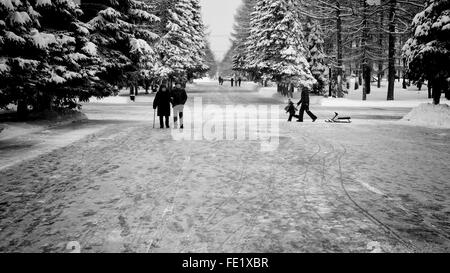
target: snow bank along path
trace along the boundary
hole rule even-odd
[[[437,105],[431,104],[422,104],[412,110],[409,114],[405,116],[402,120],[405,124],[412,125],[422,126],[434,128],[441,128],[450,129],[450,106],[446,104]]]

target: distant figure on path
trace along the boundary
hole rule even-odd
[[[235,86],[234,85],[234,77],[232,77],[230,81],[231,81],[231,87]]]
[[[219,85],[223,85],[223,79],[220,75],[218,81],[219,79]]]
[[[170,128],[169,120],[171,111],[170,109],[171,99],[171,95],[168,91],[166,86],[162,85],[156,95],[153,104],[153,109],[158,109],[157,112],[160,122],[160,128],[164,130],[164,119],[165,117],[165,122],[166,128]]]
[[[133,85],[131,85],[130,88],[130,100],[133,102],[135,102],[135,97],[136,95],[134,90],[135,90]]]
[[[317,120],[317,117],[311,112],[309,108],[310,102],[309,92],[307,88],[303,88],[301,96],[301,99],[297,104],[298,107],[301,103],[301,105],[298,122],[303,122],[304,113],[306,110],[306,112],[314,122]]]
[[[294,105],[290,98],[288,101],[288,105],[285,107],[286,113],[289,113],[289,117],[288,122],[291,122],[293,117],[294,117],[298,119],[301,117],[295,114],[298,110]]]
[[[184,106],[188,98],[185,89],[183,89],[181,84],[179,83],[178,82],[172,92],[172,100],[174,119],[174,128],[177,129],[178,127],[178,119],[179,117],[180,125],[180,129],[184,129],[183,118],[183,114]]]
[[[289,87],[288,96],[289,98],[293,98],[293,94],[295,91],[295,85],[292,83],[290,83]]]
[[[423,84],[423,82],[422,81],[418,81],[417,83],[417,87],[420,92]]]
[[[158,90],[158,85],[154,83],[154,85],[153,83],[151,87],[152,93],[156,93]]]
[[[238,86],[241,87],[242,79],[240,76],[238,79]]]

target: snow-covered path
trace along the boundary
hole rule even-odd
[[[170,132],[152,128],[151,97],[141,97],[136,104],[113,103],[85,105],[84,110],[94,123],[102,121],[102,129],[69,145],[0,171],[0,251],[62,252],[70,241],[79,242],[82,252],[373,252],[426,252],[439,251],[450,252],[450,183],[448,166],[450,131],[411,127],[394,124],[410,109],[334,109],[323,107],[312,107],[319,117],[326,118],[335,110],[357,116],[352,125],[335,125],[323,123],[286,123],[280,122],[280,144],[274,152],[262,152],[258,141],[243,140],[223,141],[190,140],[174,141]],[[190,96],[202,96],[204,104],[276,104],[276,99],[262,98],[251,88],[243,88],[237,92],[204,84],[190,89]]]

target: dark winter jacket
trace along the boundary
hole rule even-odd
[[[309,92],[307,90],[303,90],[301,96],[301,100],[296,104],[298,105],[302,104],[304,106],[309,106],[310,102]]]
[[[184,105],[186,102],[188,97],[186,91],[183,89],[174,88],[171,94],[172,98],[172,103],[174,107],[178,105]]]
[[[287,105],[285,109],[287,113],[289,113],[291,115],[295,115],[298,110],[294,105],[295,104],[291,103]]]
[[[171,112],[170,105],[171,107],[171,95],[169,91],[165,91],[165,92],[161,91],[157,92],[153,103],[153,107],[154,109],[158,108],[157,115],[160,116],[170,116]]]

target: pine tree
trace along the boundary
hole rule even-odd
[[[331,72],[330,81],[329,96],[344,97],[343,82],[345,76],[344,71],[345,39],[344,35],[345,30],[348,25],[348,18],[352,17],[352,1],[348,0],[325,0],[319,1],[299,0],[301,7],[300,13],[305,17],[314,19],[321,23],[321,26],[325,33],[326,40],[324,45],[326,54],[330,57],[328,60],[328,65]]]
[[[413,17],[423,5],[423,1],[417,0],[400,1],[396,0],[324,0],[318,1],[300,0],[302,7],[301,14],[307,18],[311,18],[319,22],[325,33],[324,48],[328,58],[328,65],[331,69],[330,96],[335,90],[338,97],[343,96],[342,81],[345,77],[345,72],[356,72],[361,84],[363,77],[365,78],[364,93],[369,94],[370,90],[371,75],[373,70],[373,64],[377,64],[378,84],[381,88],[381,78],[384,73],[386,62],[388,66],[388,100],[394,100],[394,85],[397,72],[403,70],[401,63],[401,55],[397,47],[410,33],[409,27]],[[333,82],[337,82],[337,89],[333,90]]]
[[[313,93],[320,95],[324,94],[327,81],[325,74],[327,68],[325,64],[326,54],[325,56],[323,47],[324,45],[323,36],[323,32],[319,24],[310,19],[309,19],[305,25],[305,37],[307,44],[309,55],[308,61],[310,65],[310,69],[312,74],[317,82],[313,87]]]
[[[235,43],[232,42],[232,44],[228,51],[226,53],[219,65],[218,68],[218,72],[220,76],[225,77],[229,77],[233,76],[235,72],[233,69],[233,55],[235,51]]]
[[[3,98],[0,107],[13,103],[18,104],[18,112],[20,116],[24,116],[29,106],[33,106],[33,111],[42,111],[53,107],[62,108],[73,108],[78,106],[78,101],[85,100],[94,95],[100,97],[108,95],[109,91],[99,79],[97,74],[100,68],[95,45],[87,40],[90,31],[78,20],[81,10],[70,0],[53,1],[43,0],[32,1],[24,0],[1,0],[0,5],[0,17],[7,20],[0,20],[0,88]]]
[[[234,32],[232,33],[233,43],[235,44],[235,48],[233,52],[233,69],[239,71],[243,71],[246,61],[246,41],[250,34],[250,23],[251,15],[255,6],[256,0],[244,0],[237,13],[235,17]]]
[[[159,6],[161,19],[160,32],[161,38],[157,45],[156,49],[160,56],[167,75],[176,78],[182,78],[186,80],[193,77],[198,73],[205,72],[208,68],[205,62],[205,57],[206,41],[203,23],[201,19],[201,12],[198,0],[171,0],[159,2]]]
[[[211,78],[215,77],[218,70],[217,62],[216,62],[214,54],[210,47],[209,42],[206,46],[205,53],[205,57],[206,63],[208,67],[208,73],[209,78]]]
[[[442,91],[444,90],[448,92],[448,84],[447,80],[450,76],[450,67],[449,69],[450,58],[450,0],[428,0],[426,9],[416,15],[413,22],[414,36],[408,40],[403,49],[405,55],[407,59],[409,72],[409,77],[414,80],[423,80],[428,79],[432,85],[433,89],[433,100],[435,104],[439,104]]]
[[[285,83],[292,82],[298,86],[302,86],[311,89],[315,81],[311,73],[307,59],[309,53],[306,48],[302,25],[300,21],[300,17],[298,13],[298,7],[295,0],[259,0],[252,15],[251,28],[251,33],[247,45],[249,48],[249,61],[246,67],[251,70],[257,70],[264,76],[268,76],[280,84]]]
[[[401,50],[399,50],[398,45],[401,44],[412,35],[411,28],[411,24],[414,17],[419,11],[423,9],[424,1],[420,0],[398,1],[400,0],[383,0],[381,3],[388,16],[387,15],[386,29],[383,30],[388,33],[388,85],[387,100],[394,100],[395,86],[395,81],[397,70],[403,71],[404,88],[406,88],[405,77],[406,64],[403,60],[403,68],[400,65],[402,58]]]
[[[129,85],[132,93],[137,92],[137,87],[139,83],[150,78],[157,77],[160,71],[161,67],[157,53],[155,52],[154,45],[159,37],[154,30],[159,18],[152,13],[153,7],[141,1],[129,0],[122,0],[116,1],[110,0],[108,8],[98,12],[97,16],[88,22],[89,27],[92,31],[91,40],[98,45],[99,52],[103,61],[104,70],[101,75],[101,79],[111,84],[119,86]]]
[[[195,49],[193,56],[194,64],[194,68],[188,71],[189,78],[193,78],[202,76],[204,72],[208,71],[208,66],[206,62],[207,39],[205,32],[205,27],[203,23],[200,4],[198,0],[190,0],[192,11],[193,16],[192,20],[193,24],[193,41],[194,47],[190,50]]]

